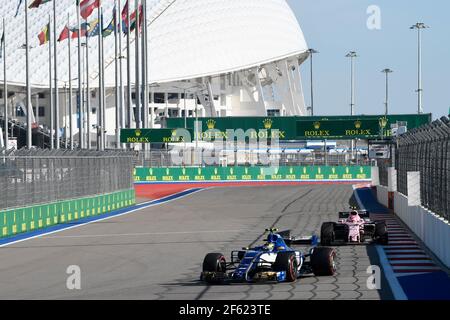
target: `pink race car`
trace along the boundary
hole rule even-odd
[[[355,244],[358,243],[373,242],[384,245],[388,244],[388,233],[385,221],[371,221],[369,217],[369,212],[362,210],[351,210],[353,211],[339,213],[339,222],[327,222],[322,225],[321,230],[321,245],[326,246],[338,243],[351,243]]]

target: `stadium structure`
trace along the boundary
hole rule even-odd
[[[148,122],[142,127],[159,127],[162,117],[280,116],[307,115],[303,94],[300,72],[300,66],[308,57],[308,48],[300,26],[289,5],[283,0],[147,0],[148,50],[147,54],[149,91]],[[7,37],[6,47],[9,118],[14,120],[16,124],[26,123],[25,25],[23,9],[14,17],[18,2],[14,0],[5,0],[0,7],[0,17],[5,17]],[[35,9],[29,10],[30,83],[32,88],[33,122],[44,130],[50,127],[49,54],[49,44],[40,45],[38,35],[52,18],[52,2],[48,2]],[[59,124],[61,136],[70,136],[76,141],[78,137],[77,110],[81,104],[78,98],[78,44],[76,39],[71,42],[71,69],[72,79],[69,79],[69,48],[67,40],[57,43],[57,54],[59,105]],[[99,100],[99,43],[96,38],[83,37],[81,61],[83,92],[89,76],[90,93],[82,95],[82,109],[85,129],[88,116],[91,124],[92,147],[96,144],[96,128]],[[116,100],[115,35],[104,38],[106,121],[106,147],[115,148],[116,120]],[[131,60],[130,77],[131,88],[135,87],[135,34],[131,34],[129,55],[128,57],[126,36],[120,32],[122,51],[118,58],[122,60],[123,90],[124,106],[127,106],[127,59]],[[76,25],[76,8],[74,0],[62,0],[57,2],[57,36],[68,25]],[[102,4],[105,26],[112,20],[114,0],[104,0]],[[71,133],[67,133],[70,116],[75,124]],[[87,19],[88,23],[98,18],[96,11]],[[126,124],[133,129],[137,125],[134,118]],[[3,98],[0,98],[0,117],[4,113]],[[71,98],[67,92],[71,81],[74,90]],[[3,68],[0,68],[0,84],[5,80]],[[69,98],[73,104],[73,114],[68,113]],[[135,95],[133,90],[131,106],[135,107]],[[130,1],[130,10],[134,10],[134,1]],[[90,111],[86,109],[87,98],[90,103]],[[87,63],[85,50],[89,50]],[[53,30],[49,36],[53,42]],[[121,117],[126,116],[122,109]]]

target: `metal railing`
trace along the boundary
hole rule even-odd
[[[420,184],[422,205],[439,215],[449,220],[450,218],[450,120],[444,117],[432,123],[413,130],[399,137],[397,141],[398,145],[396,154],[397,186],[398,191],[404,195],[408,195],[407,172],[420,171]]]
[[[133,164],[134,154],[123,152],[70,151],[58,150],[22,149],[20,150],[0,150],[0,209],[19,207],[26,205],[45,203],[109,193],[133,188]]]

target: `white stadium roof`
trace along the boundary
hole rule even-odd
[[[299,25],[292,11],[285,0],[147,0],[148,9],[149,55],[149,83],[161,83],[222,74],[242,70],[304,53],[308,48]],[[23,4],[17,17],[13,18],[19,0],[3,0],[0,9],[0,17],[6,17],[7,41],[7,74],[9,83],[22,86],[25,82],[25,50],[21,48],[25,41]],[[29,11],[30,61],[31,83],[33,87],[48,88],[48,44],[40,46],[37,37],[46,24],[53,5],[49,2]],[[67,15],[70,14],[71,26],[76,26],[76,13],[75,0],[58,0],[57,5],[57,37],[67,23]],[[106,86],[114,86],[114,35],[105,38]],[[58,43],[58,73],[61,87],[68,81],[68,40]],[[90,69],[91,87],[98,86],[97,76],[98,72],[98,41],[97,37],[89,39],[90,53]],[[103,0],[105,27],[111,20],[114,0]],[[77,78],[77,39],[72,41],[72,79]],[[134,66],[134,51],[133,32],[131,50],[131,61]],[[0,82],[4,82],[3,67],[0,66]],[[91,22],[97,18],[96,10],[87,21]],[[122,42],[125,56],[126,41],[124,36]],[[131,0],[130,5],[133,11],[135,1]],[[131,75],[134,84],[134,67]],[[123,63],[125,76],[126,63]],[[122,7],[127,0],[122,0]],[[72,85],[77,86],[77,80]]]

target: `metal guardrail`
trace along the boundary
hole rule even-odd
[[[91,151],[44,150],[40,149],[22,149],[20,150],[0,150],[0,209],[12,208],[35,204],[46,203],[114,192],[133,188],[133,165],[134,153],[110,151],[103,152]]]
[[[449,220],[450,218],[450,120],[444,117],[432,123],[413,130],[399,137],[397,141],[398,145],[396,155],[395,165],[397,170],[397,190],[407,196],[408,195],[407,176],[407,172],[420,171],[421,197],[422,205],[439,215]]]

